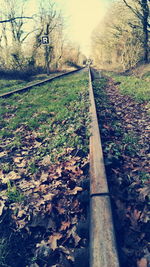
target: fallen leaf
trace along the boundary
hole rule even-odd
[[[20,175],[14,171],[9,172],[6,176],[6,179],[11,180],[16,180],[20,179]]]
[[[27,190],[35,188],[35,186],[32,182],[28,182],[25,180],[21,180],[23,181],[19,181],[19,188],[23,191],[27,191]]]
[[[62,222],[60,230],[63,231],[70,227],[70,222],[68,221],[66,222]]]
[[[34,146],[36,148],[40,147],[42,144],[41,142],[35,141]]]
[[[56,172],[59,176],[61,176],[62,170],[62,166],[58,166],[60,167],[57,167]]]
[[[44,245],[47,245],[47,241],[46,243],[43,239],[41,242],[36,244],[37,249],[38,248]]]
[[[48,173],[44,172],[43,171],[40,177],[40,180],[42,183],[46,181],[47,181],[48,175]]]
[[[57,207],[57,209],[59,213],[60,214],[64,214],[65,212],[65,208],[59,207]]]
[[[44,157],[42,161],[41,160],[42,165],[46,166],[50,165],[51,161],[50,160],[50,156],[48,155]]]
[[[48,213],[50,213],[52,210],[52,205],[53,204],[49,203],[46,205],[45,211]]]
[[[72,261],[73,263],[74,259],[73,253],[70,248],[70,251],[68,248],[61,246],[59,246],[59,250],[60,250],[66,255],[67,259]]]
[[[24,210],[20,210],[17,215],[18,218],[21,218],[26,214]]]
[[[3,184],[7,184],[8,179],[5,178],[5,176],[1,170],[0,171],[0,179]]]
[[[140,192],[139,198],[143,201],[145,201],[145,197],[148,196],[146,197],[150,197],[150,187],[149,186],[145,186],[145,187],[139,189],[136,191]]]
[[[104,128],[109,130],[110,128],[110,126],[104,124],[103,126]]]
[[[72,190],[70,190],[67,192],[71,195],[76,195],[78,192],[83,190],[82,187],[76,187]]]
[[[58,233],[55,233],[49,237],[48,241],[50,248],[54,250],[58,247],[57,242],[59,240],[62,238],[62,234]]]
[[[14,157],[13,160],[15,163],[20,163],[23,158],[24,157]]]
[[[0,217],[2,215],[4,207],[5,207],[5,201],[1,201],[0,204]]]
[[[43,184],[40,184],[39,186],[39,182],[37,186],[34,190],[34,192],[43,192],[41,193],[46,194],[47,192],[47,185]],[[37,182],[38,182],[38,181],[37,180]]]
[[[17,163],[16,165],[18,166],[16,167],[23,168],[26,166],[26,161],[24,160],[22,160],[21,163]]]
[[[7,152],[5,151],[1,152],[0,153],[0,158],[1,158],[7,155]]]
[[[68,238],[72,236],[73,237],[75,242],[75,245],[76,247],[81,239],[76,232],[76,225],[74,225],[70,231],[69,229],[67,236]]]
[[[137,267],[147,267],[148,265],[147,259],[145,258],[143,258],[137,261]]]
[[[50,193],[47,194],[42,196],[44,199],[44,201],[48,201],[52,200],[52,199],[54,196],[54,194]]]

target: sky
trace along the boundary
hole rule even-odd
[[[65,18],[67,29],[66,31],[68,36],[71,41],[76,43],[76,44],[80,45],[81,51],[87,56],[89,56],[90,52],[90,46],[91,34],[95,27],[98,25],[105,15],[106,11],[111,0],[53,0],[55,3],[58,10],[61,10]],[[36,8],[38,0],[30,0],[30,11],[36,11]]]
[[[82,52],[88,56],[90,53],[90,46],[91,34],[94,29],[104,17],[109,3],[110,3],[110,0],[55,0],[56,4],[57,4],[58,8],[62,9],[63,13],[67,18],[67,22],[68,26],[67,28],[70,39],[80,45]]]

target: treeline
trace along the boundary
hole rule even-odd
[[[111,5],[103,21],[97,27],[93,32],[92,37],[92,56],[96,65],[106,68],[127,70],[133,67],[140,62],[149,63],[149,49],[150,45],[149,43],[150,21],[150,0],[114,0]]]
[[[37,6],[33,11],[31,6],[29,5],[30,1],[16,0],[0,0],[1,7],[0,16],[0,71],[5,70],[9,71],[13,70],[31,73],[37,70],[46,71],[62,69],[64,65],[75,66],[81,65],[86,58],[81,54],[79,46],[76,45],[69,42],[65,36],[65,27],[64,18],[60,11],[58,11],[54,3],[50,0],[41,1],[41,3],[37,2]],[[42,45],[41,38],[46,34],[49,38],[49,45]]]

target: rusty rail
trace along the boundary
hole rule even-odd
[[[18,93],[29,90],[30,89],[33,87],[43,85],[44,83],[52,81],[58,78],[60,78],[74,73],[80,71],[86,67],[83,67],[77,70],[72,70],[74,71],[67,72],[63,74],[58,75],[44,80],[39,82],[34,83],[27,86],[23,87],[19,89],[14,90],[0,95],[0,97],[8,97],[15,93]]]
[[[90,267],[119,267],[119,263],[117,250],[114,230],[110,200],[109,191],[105,171],[102,148],[99,129],[94,98],[93,89],[92,87],[91,72],[89,68],[89,91],[91,106],[90,104],[91,122],[91,126],[90,149],[90,194],[91,198],[90,205],[90,251]]]

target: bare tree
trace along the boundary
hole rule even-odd
[[[24,11],[25,5],[23,1],[17,2],[19,1],[9,0],[3,0],[2,2],[1,0],[2,9],[0,13],[0,19],[2,38],[2,43],[3,47],[2,52],[3,52],[3,56],[5,59],[6,67],[10,67],[12,63],[14,68],[15,65],[18,68],[22,69],[23,64],[23,60],[24,58],[22,52],[21,53],[22,48],[21,48],[23,43],[32,31],[28,32],[25,32],[24,26],[26,22],[30,19],[34,19],[32,17],[26,16]]]
[[[27,33],[26,36],[23,36],[24,34],[24,32],[22,28],[24,24],[26,19],[33,19],[33,17],[25,16],[24,13],[24,3],[19,3],[19,7],[17,6],[17,2],[12,0],[5,0],[3,1],[5,8],[3,8],[3,13],[1,10],[1,15],[0,24],[3,24],[2,27],[5,40],[5,44],[6,42],[6,32],[7,30],[6,25],[8,22],[10,26],[11,24],[11,28],[13,37],[14,40],[19,42],[22,43],[27,37],[30,33]],[[23,37],[21,40],[22,35]],[[4,17],[4,19],[1,18]]]
[[[137,17],[123,2],[122,0],[118,0],[113,2],[105,17],[104,21],[100,23],[94,31],[92,38],[92,48],[94,60],[96,64],[100,64],[103,68],[114,69],[121,69],[125,70],[129,69],[137,64],[143,57],[143,35],[142,26]]]
[[[51,0],[47,3],[47,5],[45,8],[41,3],[40,12],[40,16],[39,14],[40,20],[40,31],[39,29],[40,34],[38,34],[38,39],[42,36],[40,35],[45,35],[49,37],[50,42],[49,44],[44,46],[44,52],[45,64],[45,68],[47,72],[47,74],[49,74],[50,68],[50,64],[54,56],[54,46],[57,46],[57,44],[53,42],[53,33],[56,29],[57,31],[58,26],[62,24],[61,15],[56,12],[54,2],[53,4]]]
[[[149,10],[149,6],[150,0],[133,0],[139,5],[139,9],[132,4],[130,4],[128,0],[123,0],[123,1],[128,8],[136,15],[141,22],[143,31],[143,41],[144,55],[144,59],[145,63],[148,63],[149,55],[149,43],[148,45],[149,39],[149,26],[150,28],[149,19],[150,12]]]
[[[0,22],[2,23],[7,22],[7,23],[9,22],[11,26],[11,30],[13,39],[13,41],[19,44],[23,43],[28,36],[32,31],[27,33],[25,33],[24,29],[23,29],[25,21],[25,19],[34,19],[31,17],[25,16],[24,13],[24,5],[25,5],[22,1],[21,5],[19,2],[19,8],[16,1],[10,0],[3,0],[5,1],[6,9],[6,15],[5,13],[6,19]],[[19,17],[18,15],[19,13]]]

